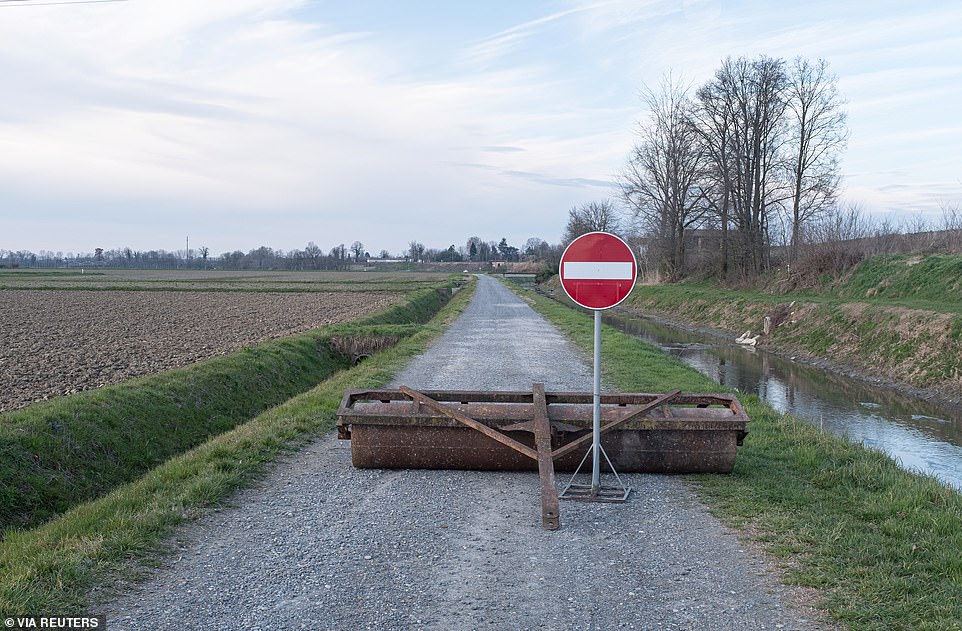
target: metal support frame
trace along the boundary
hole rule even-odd
[[[616,472],[612,459],[633,471],[690,472],[695,471],[728,472],[734,461],[734,443],[740,444],[746,433],[747,415],[734,396],[722,394],[681,394],[678,390],[665,394],[609,394],[569,392],[545,392],[543,384],[534,384],[530,392],[426,391],[422,393],[403,386],[398,390],[347,390],[338,413],[338,436],[350,439],[353,431],[364,431],[363,464],[354,466],[433,468],[491,468],[506,470],[526,469],[525,461],[537,463],[541,484],[542,524],[548,530],[560,528],[559,499],[605,502],[625,501],[630,490]],[[654,462],[642,453],[677,454],[669,444],[655,438],[655,452],[626,452],[624,439],[615,435],[609,443],[612,457],[605,450],[599,437],[620,427],[633,436],[638,432],[666,432],[677,439],[678,431],[697,438],[696,459],[690,457]],[[597,469],[590,485],[573,485],[575,478],[597,446]],[[558,465],[576,472],[559,496],[554,472]],[[439,440],[438,452],[425,451],[410,439],[420,432],[429,441]],[[471,440],[448,433],[457,426],[469,428],[487,439]],[[601,485],[601,457],[613,473],[617,486]],[[383,431],[386,442],[371,443],[367,429]],[[534,439],[526,444],[508,434],[528,431]],[[481,453],[473,459],[468,453],[457,454],[467,444]],[[575,469],[574,453],[588,446],[587,452]],[[728,445],[723,452],[713,452],[715,444]],[[592,432],[584,433],[589,421],[589,403]],[[723,453],[722,460],[713,460],[715,453]],[[357,455],[352,445],[352,459]]]
[[[594,310],[593,384],[592,433],[592,443],[572,477],[560,495],[560,499],[605,502],[625,502],[630,492],[630,487],[624,484],[601,445],[601,337],[602,310]],[[572,484],[590,454],[592,461],[592,465],[590,485],[578,485]],[[603,456],[616,480],[616,485],[601,486],[601,460]]]
[[[626,501],[631,489],[628,485],[624,484],[621,479],[604,449],[599,445],[598,450],[604,457],[616,480],[616,485],[601,485],[600,482],[596,485],[593,477],[591,484],[585,485],[573,484],[588,456],[593,454],[594,444],[586,453],[578,467],[561,493],[559,499],[580,501],[609,502],[622,503]]]
[[[402,385],[400,391],[418,404],[467,426],[537,462],[541,484],[542,520],[544,528],[551,530],[560,528],[559,499],[606,502],[625,502],[631,489],[623,484],[607,454],[600,444],[600,435],[642,416],[657,407],[669,402],[679,394],[677,390],[659,397],[649,403],[602,428],[600,422],[600,379],[596,378],[597,387],[593,401],[593,432],[552,451],[550,422],[548,417],[546,396],[543,384],[533,384],[532,401],[534,407],[533,420],[506,426],[496,430],[431,398],[424,394]],[[554,467],[555,459],[581,446],[589,439],[593,442],[571,480],[559,496],[557,490]],[[598,453],[593,464],[592,483],[587,488],[572,483],[588,456]],[[604,457],[617,482],[617,486],[604,486],[600,484],[600,457]],[[534,435],[536,450],[506,435],[503,431],[528,431]]]

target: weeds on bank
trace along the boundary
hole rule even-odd
[[[741,396],[751,420],[744,446],[739,448],[733,474],[691,476],[703,498],[715,513],[759,542],[784,563],[786,582],[819,588],[826,597],[820,606],[851,629],[962,629],[962,495],[931,478],[907,472],[882,453],[824,432],[797,418],[777,412],[753,396]],[[603,335],[604,379],[621,390],[657,392],[678,388],[690,391],[719,390],[721,386],[641,341],[606,326]],[[593,342],[591,317],[531,292],[524,294],[531,304],[587,351]]]

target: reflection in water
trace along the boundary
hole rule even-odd
[[[874,387],[812,366],[802,365],[759,350],[742,348],[731,342],[717,340],[643,319],[606,314],[606,322],[657,346],[721,384],[748,393],[756,394],[780,411],[794,413],[826,429],[885,451],[907,468],[933,475],[962,490],[962,419],[959,412],[937,406],[887,389]]]

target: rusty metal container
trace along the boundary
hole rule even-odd
[[[591,434],[592,394],[581,392],[542,392],[540,404],[535,392],[426,391],[412,394],[410,390],[347,390],[340,406],[337,422],[339,437],[351,440],[353,466],[364,468],[466,469],[485,470],[538,470],[539,464],[532,425],[537,415],[546,415],[550,429],[551,459],[556,470],[573,471],[578,467]],[[633,393],[610,393],[601,395],[602,444],[614,467],[620,472],[684,473],[730,473],[734,466],[737,448],[747,434],[748,415],[734,396],[727,394],[687,394],[675,392],[668,395]],[[473,420],[489,430],[467,425],[465,419]],[[519,445],[529,448],[530,453],[521,452]]]

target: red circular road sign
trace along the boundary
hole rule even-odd
[[[595,310],[608,309],[622,302],[630,293],[634,285],[637,269],[636,259],[630,247],[620,237],[604,232],[591,232],[578,237],[567,247],[562,256],[559,271],[563,288],[569,297],[580,306]]]

